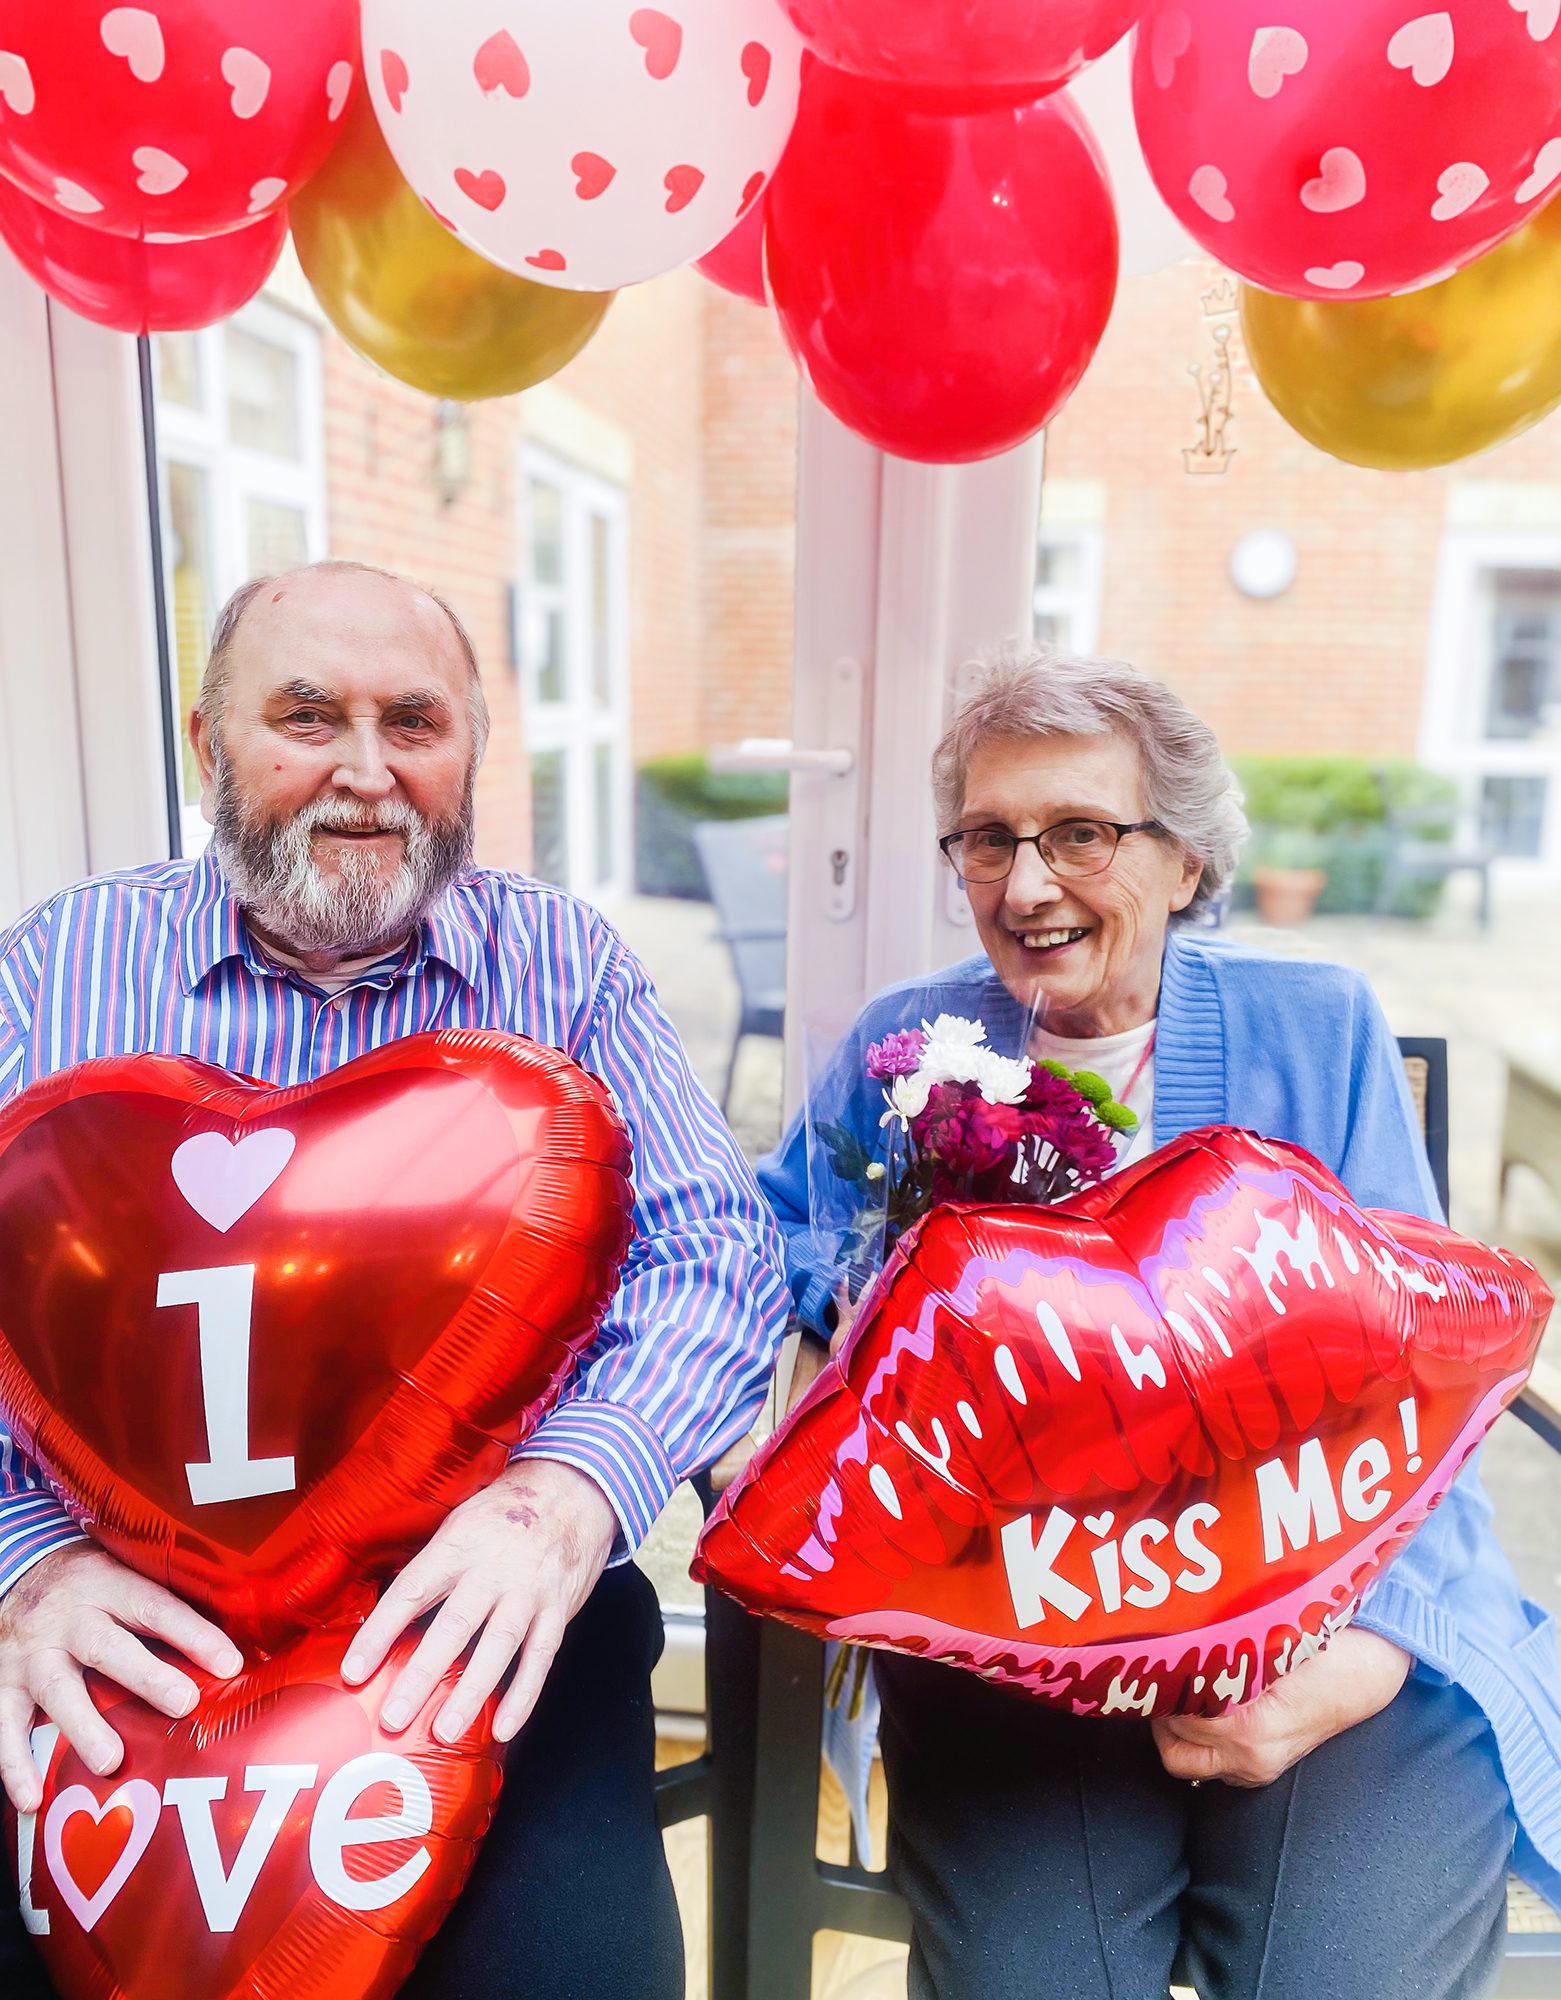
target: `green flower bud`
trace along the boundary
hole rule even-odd
[[[1073,1087],[1086,1102],[1097,1107],[1112,1104],[1113,1096],[1110,1086],[1100,1075],[1086,1070],[1081,1070],[1073,1073],[1069,1080]]]
[[[1096,1107],[1095,1114],[1101,1123],[1113,1131],[1128,1132],[1135,1131],[1140,1122],[1138,1116],[1125,1105],[1115,1101]]]

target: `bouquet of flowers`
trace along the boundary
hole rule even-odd
[[[842,1248],[846,1263],[854,1268],[886,1257],[905,1230],[935,1205],[949,1201],[1054,1203],[1105,1178],[1116,1162],[1116,1136],[1136,1130],[1138,1117],[1115,1099],[1105,1080],[1089,1070],[1069,1071],[1061,1064],[1006,1057],[988,1046],[982,1022],[945,1014],[919,1028],[888,1035],[866,1051],[866,1073],[883,1087],[886,1158],[879,1159],[843,1124],[821,1127],[836,1176],[855,1187],[859,1200],[858,1216]]]

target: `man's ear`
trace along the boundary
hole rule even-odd
[[[215,824],[215,755],[214,731],[198,706],[191,711],[188,725],[189,737],[201,778],[200,811],[208,824]]]

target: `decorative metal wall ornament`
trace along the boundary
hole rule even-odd
[[[1197,386],[1199,411],[1197,443],[1183,448],[1184,471],[1190,476],[1224,475],[1237,449],[1229,440],[1234,418],[1234,378],[1239,356],[1239,292],[1227,273],[1201,295],[1201,309],[1212,351],[1206,360],[1190,363],[1188,371]]]

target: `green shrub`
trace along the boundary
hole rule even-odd
[[[636,778],[636,886],[641,894],[676,896],[702,900],[707,893],[691,831],[692,825],[705,820],[730,820],[784,813],[788,809],[789,781],[785,773],[754,772],[712,773],[704,753],[694,752],[654,760],[639,767]]]
[[[1325,915],[1373,911],[1391,837],[1386,821],[1388,806],[1416,810],[1416,838],[1451,837],[1456,828],[1456,781],[1407,761],[1337,756],[1273,756],[1234,760],[1253,834],[1238,873],[1238,890],[1247,890],[1254,866],[1317,866],[1327,871],[1328,883],[1317,906]],[[1439,900],[1440,883],[1424,881],[1407,885],[1396,900],[1394,914],[1429,916]]]

